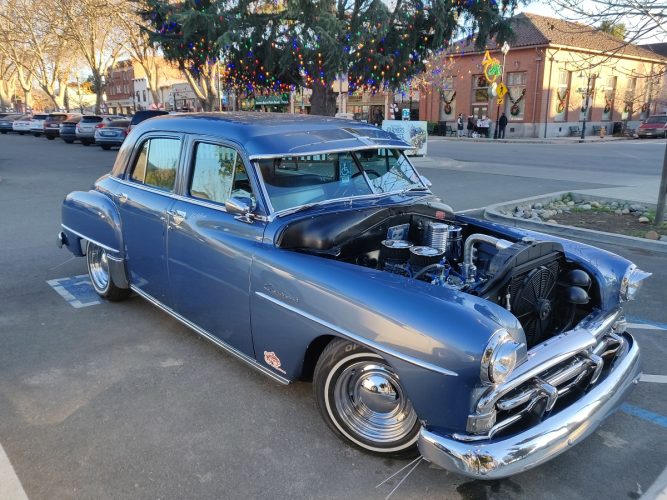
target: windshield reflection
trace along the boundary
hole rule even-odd
[[[402,152],[394,149],[375,148],[353,152],[345,152],[263,159],[257,161],[266,190],[274,210],[278,212],[301,206],[325,203],[329,201],[344,198],[362,197],[385,193],[404,192],[411,190],[427,190],[420,177]]]

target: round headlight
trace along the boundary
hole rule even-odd
[[[516,341],[507,330],[502,329],[495,332],[488,344],[482,357],[481,378],[483,383],[498,384],[506,381],[516,366],[525,358],[526,350],[525,344]]]
[[[517,363],[518,358],[517,353],[520,345],[512,340],[503,343],[498,346],[492,356],[489,367],[489,378],[492,383],[500,383],[504,382],[514,369]]]

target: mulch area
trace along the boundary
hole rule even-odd
[[[640,237],[644,237],[648,231],[655,230],[661,235],[667,235],[667,222],[662,224],[661,228],[657,228],[651,223],[642,223],[638,222],[638,218],[631,215],[618,215],[614,213],[591,210],[589,211],[573,211],[569,213],[565,212],[555,215],[553,219],[560,224],[631,236]]]

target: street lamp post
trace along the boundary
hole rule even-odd
[[[501,51],[503,55],[503,60],[501,72],[501,83],[504,83],[504,75],[506,56],[510,49],[509,43],[505,42],[504,41]],[[494,139],[497,139],[499,135],[499,124],[500,104],[498,101],[499,98],[497,96],[497,109],[496,124],[494,132]]]

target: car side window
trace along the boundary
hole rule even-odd
[[[192,197],[217,203],[224,204],[231,196],[246,197],[254,199],[247,174],[241,158],[237,151],[229,147],[199,142],[196,146],[189,193]]]
[[[180,141],[176,139],[158,138],[149,139],[142,144],[141,150],[134,165],[131,175],[131,180],[156,188],[169,191],[173,190],[175,181],[180,154]]]

